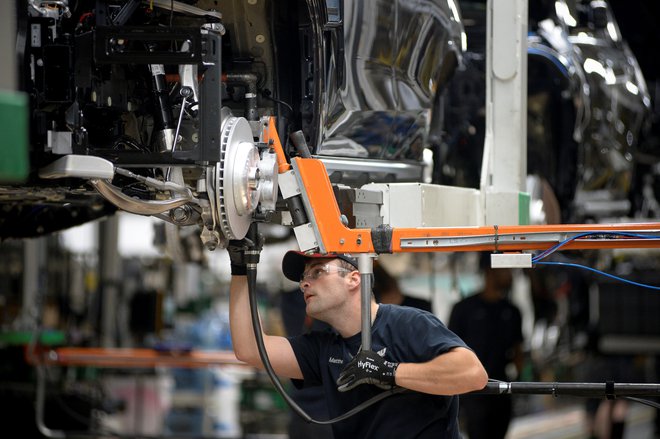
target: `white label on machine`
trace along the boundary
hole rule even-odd
[[[497,254],[491,254],[491,268],[532,268],[532,255],[529,253],[499,253]]]
[[[32,24],[31,27],[31,47],[41,47],[41,26],[38,24]]]

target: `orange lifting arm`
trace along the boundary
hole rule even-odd
[[[550,225],[452,227],[393,228],[388,231],[383,228],[381,236],[387,237],[385,246],[379,242],[375,245],[372,239],[372,229],[351,229],[343,225],[340,219],[341,215],[325,167],[322,162],[316,159],[293,158],[295,169],[298,173],[303,186],[302,190],[308,203],[309,220],[315,225],[320,248],[326,253],[384,253],[450,251],[503,251],[544,250],[561,241],[583,232],[600,231],[612,233],[619,232],[631,232],[653,234],[660,234],[660,223],[627,223],[603,225],[595,224],[572,224]],[[566,244],[562,249],[652,248],[660,247],[660,239],[626,238],[608,239],[582,238]]]
[[[351,229],[341,224],[341,213],[337,204],[331,184],[324,165],[320,160],[307,158],[295,158],[291,161],[295,163],[294,170],[298,173],[303,185],[301,190],[308,201],[311,214],[309,219],[315,226],[318,232],[317,240],[321,240],[319,247],[325,249],[325,253],[373,253],[374,249],[371,239],[371,229]]]
[[[270,116],[267,126],[265,127],[263,139],[265,143],[267,143],[271,145],[276,155],[278,166],[278,173],[282,173],[287,171],[292,167],[287,163],[286,158],[276,127],[276,119],[274,116]]]

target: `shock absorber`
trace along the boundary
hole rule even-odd
[[[171,109],[168,100],[168,93],[166,85],[165,67],[161,64],[150,64],[149,67],[152,77],[153,87],[158,109],[156,120],[156,127],[157,131],[156,138],[161,152],[172,151],[175,143],[175,124]]]
[[[227,73],[223,74],[223,82],[232,83],[244,85],[246,89],[244,99],[245,97],[245,116],[248,121],[254,121],[258,120],[257,97],[257,77],[254,73],[247,72],[243,73]]]

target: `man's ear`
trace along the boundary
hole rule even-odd
[[[361,277],[359,272],[357,271],[353,271],[348,274],[348,280],[350,289],[351,288],[355,288],[360,289],[361,281]]]

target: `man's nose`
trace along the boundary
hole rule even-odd
[[[310,284],[308,280],[306,279],[304,279],[299,282],[299,288],[303,293],[305,290],[309,285]]]

